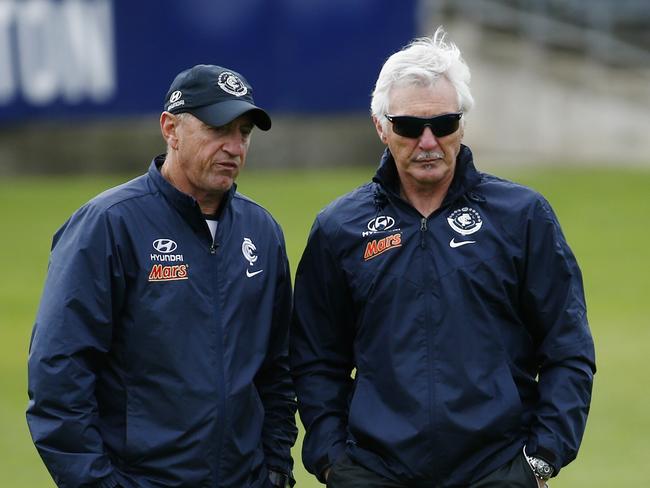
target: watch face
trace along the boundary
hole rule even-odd
[[[541,463],[539,464],[539,468],[540,474],[541,474],[545,476],[550,476],[552,473],[552,469],[550,465],[545,463]]]
[[[553,473],[553,468],[549,464],[542,460],[537,458],[533,458],[534,460],[534,471],[538,477],[545,481],[549,479]]]

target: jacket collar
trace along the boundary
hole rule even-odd
[[[450,186],[442,204],[443,207],[449,205],[465,194],[471,191],[479,182],[481,178],[480,174],[476,169],[473,162],[473,156],[469,147],[461,144],[461,148],[457,157],[454,175]],[[390,150],[386,148],[382,156],[379,167],[373,179],[374,182],[380,185],[385,192],[394,197],[400,198],[400,191],[399,178],[395,162]]]
[[[207,228],[204,218],[197,200],[193,197],[180,191],[165,179],[162,175],[160,170],[165,160],[166,155],[162,154],[154,158],[148,170],[148,175],[158,189],[170,203],[173,207],[177,209],[184,219],[188,221],[193,228],[204,230]],[[234,183],[229,191],[225,194],[219,209],[220,220],[229,206],[233,196],[236,191],[236,185]]]

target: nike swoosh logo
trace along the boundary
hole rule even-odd
[[[250,272],[247,268],[246,272],[246,276],[249,278],[254,276],[263,272],[263,270],[259,270],[254,272]]]
[[[476,243],[476,241],[455,241],[455,237],[454,239],[453,237],[449,243],[449,246],[452,248],[457,248],[465,245],[470,244]]]

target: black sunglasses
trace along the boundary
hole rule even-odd
[[[392,124],[394,132],[401,136],[409,138],[419,138],[423,132],[425,127],[429,126],[435,137],[443,137],[451,134],[457,131],[463,114],[459,113],[451,113],[439,115],[431,118],[423,118],[412,116],[404,116],[384,115]]]

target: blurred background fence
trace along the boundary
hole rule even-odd
[[[430,34],[439,25],[445,25],[451,40],[458,44],[472,70],[476,109],[470,114],[466,140],[486,164],[559,163],[650,165],[650,6],[647,0],[249,0],[233,2],[157,0],[0,0],[0,173],[133,171],[145,167],[152,156],[164,150],[157,120],[167,88],[177,72],[198,62],[221,64],[239,71],[254,85],[256,101],[272,113],[275,124],[271,133],[257,136],[248,163],[260,167],[304,167],[374,163],[381,148],[368,117],[370,93],[384,58],[419,35]]]

